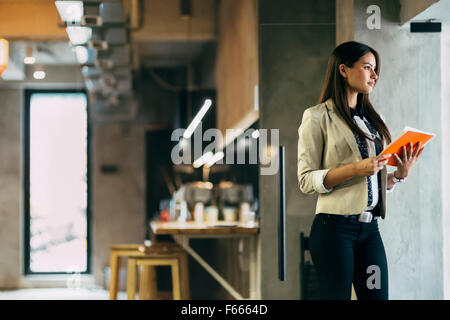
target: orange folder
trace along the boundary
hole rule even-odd
[[[393,154],[397,154],[402,159],[403,152],[402,147],[405,146],[408,150],[408,146],[411,141],[413,148],[413,152],[416,148],[416,143],[421,142],[421,150],[436,134],[426,132],[413,128],[409,127],[405,127],[398,137],[385,148],[380,155],[389,154],[393,155],[388,159],[387,165],[393,166],[397,166],[397,161]]]

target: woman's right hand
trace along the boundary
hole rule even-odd
[[[356,176],[370,176],[375,174],[385,166],[387,162],[387,159],[392,155],[387,155],[381,156],[369,158],[359,161],[347,164],[343,166],[336,168],[330,169],[327,173],[323,181],[323,185],[327,190],[346,181]]]
[[[389,157],[392,155],[388,154],[386,155],[381,155],[374,157],[364,159],[354,163],[354,175],[357,176],[362,176],[362,177],[375,175],[377,172],[381,170],[385,166],[387,162]]]

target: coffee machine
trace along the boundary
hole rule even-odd
[[[218,192],[218,202],[217,200],[219,206],[221,219],[226,220],[232,221],[234,219],[226,217],[228,216],[238,218],[242,204],[248,204],[249,206],[254,202],[253,186],[249,184],[247,185],[243,185],[230,182],[222,182],[217,186]]]
[[[170,213],[171,220],[175,220],[184,221],[193,219],[190,212],[193,212],[194,208],[201,206],[202,207],[209,204],[213,201],[213,184],[209,182],[204,182],[199,181],[183,184],[174,194],[171,202],[172,204],[171,208]]]

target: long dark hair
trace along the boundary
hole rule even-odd
[[[329,59],[326,76],[319,100],[320,104],[331,98],[335,104],[337,113],[347,124],[354,133],[373,141],[372,137],[367,136],[358,126],[353,120],[350,111],[347,98],[346,83],[339,71],[339,65],[343,64],[350,68],[363,56],[370,52],[375,56],[376,62],[375,72],[379,77],[380,71],[380,56],[374,49],[364,44],[353,41],[349,41],[341,44],[334,49]],[[382,138],[388,145],[391,141],[391,135],[386,125],[379,115],[375,110],[372,105],[367,94],[358,93],[357,100],[357,108],[360,108],[369,122],[376,127]]]

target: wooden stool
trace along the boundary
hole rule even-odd
[[[145,254],[139,249],[144,246],[141,244],[118,244],[110,246],[110,270],[109,293],[109,300],[116,300],[118,292],[119,270],[120,257],[126,257],[130,255],[134,255]]]
[[[142,244],[118,244],[110,246],[110,270],[109,293],[109,300],[117,300],[118,289],[119,271],[120,258],[124,258],[140,256],[153,255],[159,253],[170,253],[168,252],[184,253],[179,256],[181,266],[180,270],[182,282],[182,299],[189,299],[188,258],[187,260],[187,255],[181,247],[175,243],[171,242],[153,242],[149,247]],[[157,295],[156,276],[156,271],[153,265],[147,265],[142,267],[142,271],[140,279],[140,290],[139,295],[140,299],[156,299]]]
[[[181,247],[174,245],[169,246],[155,247],[148,247],[145,255],[132,255],[128,256],[128,265],[127,296],[129,300],[135,300],[137,278],[138,274],[136,269],[140,266],[141,270],[139,280],[139,299],[151,299],[156,296],[156,279],[150,270],[157,266],[171,266],[173,300],[185,299],[189,299],[188,259],[186,253]]]

